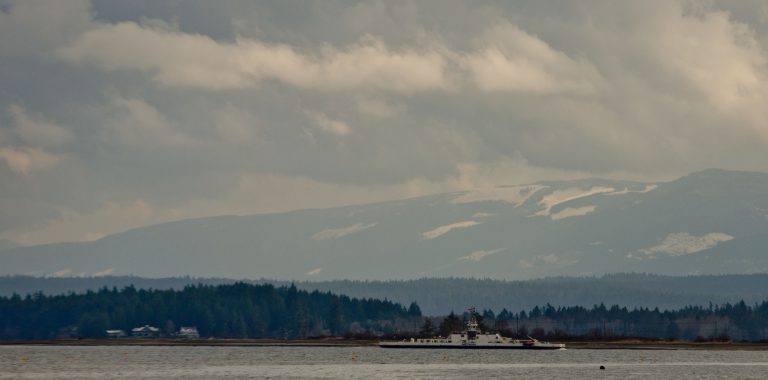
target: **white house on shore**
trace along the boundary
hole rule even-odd
[[[133,328],[131,331],[132,336],[136,337],[145,338],[158,337],[160,334],[160,329],[149,325],[145,325],[145,326]]]
[[[193,339],[198,339],[200,336],[196,327],[192,326],[193,327],[181,327],[178,333],[178,337],[180,338]]]
[[[116,330],[106,330],[106,334],[108,338],[122,338],[126,336],[126,334],[124,330],[118,329]]]

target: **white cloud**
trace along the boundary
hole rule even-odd
[[[426,232],[422,233],[422,237],[427,240],[436,238],[451,231],[451,230],[472,227],[482,223],[475,221],[471,220],[469,221],[464,221],[455,223],[448,225],[442,226]]]
[[[157,146],[162,147],[189,147],[198,144],[196,140],[184,133],[156,108],[140,98],[127,98],[115,95],[112,99],[104,137],[110,143],[118,142],[122,145],[137,147]]]
[[[306,275],[313,276],[318,274],[321,273],[322,270],[323,269],[318,267],[318,268],[313,269],[307,272]]]
[[[706,10],[687,14],[683,11],[677,14],[659,14],[660,20],[653,22],[648,34],[641,40],[659,61],[661,66],[677,74],[692,87],[707,97],[712,105],[724,110],[742,111],[745,105],[751,108],[758,102],[764,103],[768,94],[766,87],[766,54],[759,42],[755,38],[754,30],[747,25],[733,20],[728,12],[719,10]]]
[[[487,30],[482,42],[483,48],[467,56],[466,61],[473,79],[477,86],[483,90],[493,92],[502,91],[543,94],[571,93],[582,94],[590,94],[596,91],[601,78],[594,66],[585,60],[574,60],[563,53],[554,49],[544,41],[521,30],[518,26],[507,23],[501,23]]]
[[[313,235],[311,239],[318,240],[327,240],[338,239],[349,235],[358,232],[374,227],[377,223],[366,224],[358,223],[353,225],[346,227],[330,229],[326,229],[319,232]]]
[[[570,217],[577,216],[581,216],[586,215],[595,211],[596,206],[586,206],[574,208],[568,207],[550,215],[552,220],[558,220]]]
[[[51,154],[39,149],[31,148],[0,147],[0,159],[4,160],[7,166],[14,172],[26,175],[33,171],[46,169],[54,166],[63,160],[62,156]]]
[[[57,165],[65,158],[64,154],[50,153],[47,149],[61,146],[72,141],[74,137],[70,131],[59,126],[41,115],[29,114],[22,105],[12,104],[6,108],[11,122],[9,128],[0,128],[0,159],[15,173],[26,175],[34,171],[50,168]]]
[[[504,249],[496,249],[492,250],[483,250],[475,251],[470,254],[466,256],[459,257],[458,260],[471,261],[478,262],[488,256],[504,251]]]
[[[39,115],[30,115],[23,107],[16,104],[13,104],[8,107],[8,113],[10,114],[15,131],[22,141],[30,146],[39,147],[53,147],[63,145],[71,142],[74,138],[72,132]]]
[[[351,127],[346,123],[342,121],[328,118],[324,113],[311,113],[310,116],[312,116],[314,123],[322,130],[329,133],[342,136],[350,134],[352,131]]]
[[[645,249],[638,250],[647,255],[653,255],[660,253],[672,256],[681,256],[695,253],[709,249],[717,245],[722,242],[732,240],[734,237],[724,233],[711,233],[700,236],[691,235],[687,233],[670,233],[661,244]]]
[[[449,85],[444,73],[445,59],[435,51],[408,49],[393,52],[381,40],[367,36],[345,49],[324,46],[318,54],[302,54],[289,45],[262,42],[252,39],[238,38],[234,43],[223,43],[203,35],[186,33],[129,22],[116,24],[102,24],[84,33],[73,43],[59,49],[59,56],[72,63],[92,64],[105,70],[135,70],[148,73],[159,83],[169,86],[192,87],[216,90],[245,88],[254,86],[265,80],[276,80],[296,87],[327,91],[334,91],[360,88],[406,93],[444,88]]]

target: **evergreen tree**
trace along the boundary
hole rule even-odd
[[[408,310],[408,314],[413,317],[418,317],[422,315],[420,307],[414,302],[412,302],[409,307]]]
[[[674,322],[670,322],[667,327],[666,332],[666,338],[669,340],[674,340],[678,338],[680,333],[678,325]]]
[[[444,318],[439,327],[439,332],[441,336],[445,337],[451,334],[452,332],[462,330],[463,326],[461,319],[452,311],[449,315]]]
[[[431,337],[435,335],[435,329],[432,322],[431,318],[425,316],[424,321],[424,322],[420,330],[419,335],[425,338],[427,338]]]

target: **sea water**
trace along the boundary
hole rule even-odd
[[[0,379],[368,379],[507,379],[512,378],[545,379],[603,378],[640,379],[768,379],[768,351],[694,350],[600,350],[576,349],[555,351],[384,349],[376,347],[238,347],[184,346],[160,347],[116,346],[0,346]]]

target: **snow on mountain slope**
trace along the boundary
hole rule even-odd
[[[422,237],[425,239],[433,239],[445,234],[455,229],[472,227],[481,223],[473,220],[468,220],[470,221],[465,221],[454,223],[447,225],[438,227],[432,230],[422,233]]]
[[[625,187],[624,189],[608,193],[608,194],[615,195],[620,195],[632,193],[646,193],[651,191],[657,188],[659,186],[656,184],[646,184],[645,188],[637,190],[633,190],[628,187]]]
[[[276,214],[201,218],[149,226],[105,237],[97,241],[11,248],[0,251],[0,274],[67,275],[91,275],[109,270],[115,275],[132,274],[150,277],[181,275],[239,278],[326,279],[400,279],[427,276],[465,276],[518,279],[565,275],[585,275],[618,272],[651,272],[667,274],[712,273],[749,273],[764,268],[768,272],[768,174],[714,170],[706,170],[671,182],[650,184],[598,179],[550,182],[488,190],[441,194],[390,202]]]
[[[505,249],[495,249],[493,250],[483,250],[475,251],[470,254],[466,256],[459,257],[458,260],[468,260],[478,262],[484,258],[491,255],[498,253]]]
[[[325,229],[313,235],[312,234],[312,239],[321,240],[338,239],[354,233],[368,229],[374,227],[376,223],[367,224],[357,223],[347,227]]]
[[[582,198],[602,193],[611,193],[615,191],[615,189],[610,187],[593,187],[589,189],[573,188],[569,188],[562,190],[556,190],[549,194],[543,197],[539,203],[542,209],[531,216],[550,216],[551,209],[560,204]]]
[[[550,215],[552,220],[558,220],[570,217],[577,216],[581,216],[586,215],[595,211],[596,207],[597,206],[592,205],[586,206],[574,208],[569,207],[557,212]]]
[[[696,236],[685,233],[671,233],[658,245],[645,249],[638,250],[646,255],[653,256],[660,253],[672,256],[678,256],[691,254],[703,251],[711,248],[722,242],[731,240],[735,237],[724,233],[710,233],[700,236]]]
[[[485,201],[501,201],[510,203],[518,207],[538,191],[546,188],[549,186],[538,184],[533,185],[509,186],[481,189],[477,189],[467,192],[452,200],[453,203],[469,203]]]

